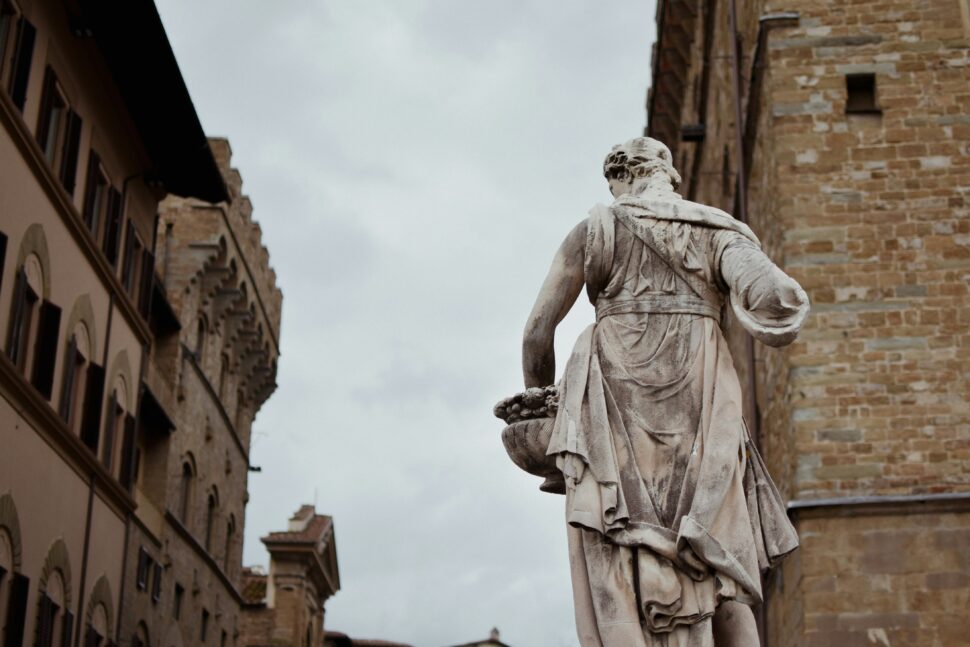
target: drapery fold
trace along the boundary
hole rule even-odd
[[[787,519],[782,501],[746,432],[741,413],[741,391],[728,346],[712,313],[720,311],[727,290],[732,308],[745,312],[744,326],[768,342],[784,343],[796,334],[808,310],[804,292],[761,252],[756,238],[744,228],[725,226],[693,209],[690,220],[678,220],[670,209],[658,218],[644,205],[622,200],[610,207],[599,206],[590,212],[585,261],[587,291],[602,316],[578,338],[559,386],[560,405],[547,454],[555,454],[566,483],[566,507],[578,624],[583,646],[709,645],[710,619],[719,601],[733,599],[750,604],[761,602],[760,572],[797,547],[797,535]],[[638,302],[649,305],[637,308],[622,304]]]

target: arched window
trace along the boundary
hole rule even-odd
[[[131,642],[131,647],[149,647],[150,644],[148,636],[148,630],[146,624],[143,622],[139,622]]]
[[[125,434],[125,426],[126,408],[128,400],[126,382],[120,374],[116,379],[109,399],[102,439],[102,445],[100,450],[102,463],[108,471],[117,476],[125,470],[122,464],[122,440]]]
[[[34,254],[29,254],[16,275],[8,333],[7,355],[23,374],[30,375],[33,359],[33,351],[36,341],[40,305],[43,294],[43,271],[40,259]]]
[[[220,365],[219,386],[218,391],[220,400],[225,401],[229,369],[229,358],[227,354],[223,353],[220,359]]]
[[[212,552],[215,530],[215,526],[218,504],[218,493],[214,488],[209,494],[207,500],[205,535],[205,540],[204,545],[206,550],[211,553]]]
[[[80,433],[82,415],[81,396],[85,393],[87,374],[91,352],[90,338],[87,327],[83,322],[77,322],[68,345],[64,365],[64,376],[61,394],[60,415],[70,429],[76,433]]]
[[[231,558],[234,546],[235,536],[235,523],[234,516],[230,514],[227,524],[225,543],[225,548],[223,558],[223,570],[225,574],[230,575],[230,567],[233,563]]]
[[[107,639],[109,632],[108,614],[103,604],[98,603],[90,613],[90,619],[85,631],[83,647],[104,647],[108,644]]]
[[[183,462],[179,490],[179,518],[186,527],[190,527],[191,502],[192,498],[194,481],[194,469],[191,461],[187,460]]]
[[[54,570],[49,574],[39,600],[37,621],[36,622],[37,632],[36,647],[52,647],[56,644],[61,644],[64,634],[71,631],[71,622],[70,614],[66,607],[64,580],[60,570]]]
[[[10,493],[0,495],[0,642],[6,645],[20,645],[23,641],[24,631],[28,615],[28,598],[30,591],[30,579],[21,572],[21,552],[23,548],[18,511]]]
[[[207,332],[207,326],[205,318],[200,315],[197,321],[196,328],[196,334],[194,348],[196,359],[201,365],[205,349],[205,344]]]

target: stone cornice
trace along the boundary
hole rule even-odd
[[[790,516],[799,519],[885,515],[929,514],[945,512],[970,512],[970,492],[936,493],[904,495],[880,495],[839,497],[815,499],[798,499],[789,502],[787,507]]]

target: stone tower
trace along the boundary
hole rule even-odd
[[[128,579],[135,585],[126,589],[126,607],[122,635],[131,635],[141,622],[149,636],[160,638],[166,646],[188,644],[236,645],[241,628],[241,563],[252,423],[257,412],[275,388],[282,296],[248,198],[242,192],[240,173],[230,165],[231,150],[225,138],[208,140],[228,191],[228,200],[217,203],[169,196],[160,204],[156,236],[156,282],[162,294],[152,303],[154,340],[144,381],[152,402],[139,443],[140,466],[136,484],[137,519],[129,538]]]

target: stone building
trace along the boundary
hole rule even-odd
[[[126,602],[131,610],[122,617],[122,635],[148,634],[166,647],[194,644],[236,645],[241,631],[241,563],[252,422],[256,413],[275,388],[282,297],[248,199],[243,193],[240,174],[230,166],[231,151],[225,139],[210,139],[209,144],[227,187],[228,199],[218,203],[170,195],[160,205],[156,228],[156,298],[153,302],[153,343],[147,355],[143,396],[147,403],[135,446],[138,460],[134,490],[137,505],[127,543]]]
[[[243,575],[243,592],[245,601],[242,617],[242,644],[246,647],[288,646],[297,647],[323,647],[325,643],[324,620],[326,600],[340,589],[340,581],[332,517],[316,514],[314,506],[304,505],[291,518],[286,531],[273,532],[261,539],[270,555],[269,573],[253,569],[245,569]]]
[[[223,139],[207,143],[153,2],[144,0],[120,3],[0,0],[0,373],[0,629],[6,646],[137,645],[236,644],[242,599],[239,589],[251,422],[257,410],[275,388],[281,297],[238,173],[229,167],[229,146]]]
[[[688,198],[718,206],[751,224],[770,255],[808,290],[814,310],[796,345],[780,350],[750,344],[728,320],[734,358],[746,388],[748,420],[800,533],[803,546],[766,583],[767,602],[761,618],[766,645],[965,645],[963,617],[970,600],[970,109],[970,10],[967,0],[888,1],[659,0],[646,133],[667,143],[685,180],[680,192]]]

